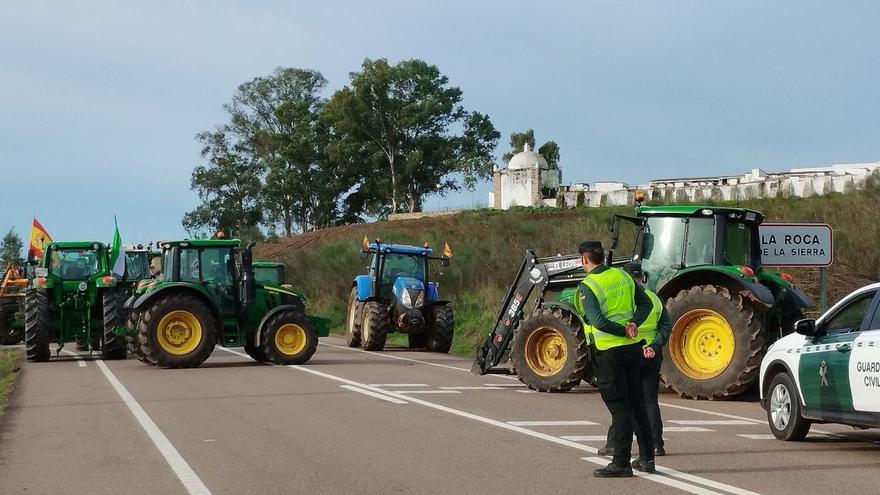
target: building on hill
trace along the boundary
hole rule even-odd
[[[739,175],[654,179],[645,184],[634,187],[619,181],[598,181],[592,184],[579,184],[561,185],[561,171],[541,169],[541,162],[546,163],[541,156],[528,149],[514,157],[507,169],[496,170],[489,204],[498,209],[507,209],[513,206],[551,206],[564,207],[587,206],[618,206],[632,204],[634,191],[642,190],[654,201],[675,202],[732,201],[774,197],[806,197],[837,192],[842,193],[862,186],[871,173],[880,173],[880,162],[855,163],[793,169],[782,172],[768,172],[758,169]],[[514,160],[527,151],[531,152],[513,169]],[[534,163],[530,168],[520,165]],[[539,160],[530,161],[535,154]]]
[[[507,167],[503,169],[495,168],[493,175],[493,191],[489,193],[489,205],[497,209],[508,209],[513,206],[556,206],[557,191],[561,181],[561,174],[559,169],[551,168],[544,157],[531,149],[527,142],[522,151],[513,156],[510,160]]]

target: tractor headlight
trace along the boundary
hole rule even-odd
[[[419,291],[419,293],[416,299],[415,305],[414,305],[416,308],[421,307],[424,303],[424,291]]]
[[[85,292],[87,289],[87,285],[85,282],[81,282],[78,286],[79,291],[81,292]]]
[[[404,289],[401,294],[401,302],[405,308],[410,308],[412,307],[412,301],[408,290]]]

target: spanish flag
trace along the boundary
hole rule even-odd
[[[34,218],[30,235],[30,240],[29,251],[33,253],[36,258],[42,258],[44,254],[43,246],[47,243],[52,242],[52,238],[36,218]]]

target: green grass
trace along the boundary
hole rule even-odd
[[[311,312],[330,318],[334,331],[341,332],[345,318],[347,301],[353,277],[364,270],[366,262],[360,258],[360,245],[364,235],[390,242],[417,244],[427,241],[433,246],[442,247],[447,240],[455,252],[450,267],[433,266],[433,279],[440,282],[441,297],[452,301],[457,328],[452,352],[471,355],[475,344],[490,331],[502,297],[511,283],[527,249],[532,249],[542,256],[575,252],[578,241],[586,239],[610,240],[609,223],[613,213],[632,213],[629,207],[601,207],[563,210],[548,208],[517,208],[509,211],[473,210],[455,216],[409,221],[366,224],[359,228],[347,228],[344,235],[300,249],[292,249],[274,258],[287,264],[288,280],[307,294]],[[880,249],[875,248],[880,235],[877,208],[880,203],[880,175],[869,180],[864,190],[809,198],[774,198],[722,204],[752,208],[764,212],[768,222],[813,222],[830,224],[834,230],[835,263],[828,270],[829,304],[860,285],[880,279]],[[814,269],[791,269],[798,284],[818,302],[818,272]],[[624,235],[618,254],[625,255],[631,253],[632,241]]]
[[[19,367],[21,352],[19,349],[0,349],[0,416],[1,418],[6,408],[7,404]]]

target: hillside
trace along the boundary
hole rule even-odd
[[[533,249],[540,255],[574,252],[579,241],[594,238],[609,241],[608,225],[612,214],[630,212],[628,207],[617,208],[543,209],[523,209],[507,211],[477,210],[445,217],[342,226],[285,238],[259,246],[256,253],[259,258],[283,261],[288,267],[288,279],[308,294],[311,312],[332,318],[334,329],[341,331],[352,277],[366,265],[360,257],[360,245],[364,236],[400,243],[421,244],[426,241],[437,247],[448,241],[455,253],[450,266],[437,275],[443,297],[453,301],[457,321],[455,351],[469,353],[475,344],[490,328],[502,297],[512,280],[527,248]],[[802,199],[765,199],[740,202],[740,206],[761,210],[770,222],[806,222],[829,223],[834,229],[835,263],[827,270],[830,304],[855,287],[880,279],[880,251],[875,244],[880,237],[877,209],[879,205],[880,181],[874,179],[862,191]],[[814,269],[789,269],[799,285],[818,301],[818,272]],[[624,243],[618,253],[623,254],[632,248]]]

